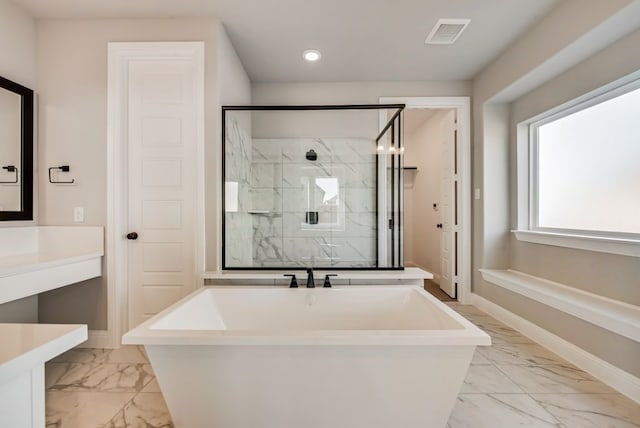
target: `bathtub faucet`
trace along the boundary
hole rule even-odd
[[[306,282],[307,288],[315,288],[313,272],[313,269],[311,268],[307,268],[306,273],[307,271],[307,284]]]

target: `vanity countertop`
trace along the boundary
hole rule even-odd
[[[2,337],[2,345],[0,349],[0,384],[20,373],[27,371],[34,367],[47,361],[81,343],[87,339],[87,325],[65,324],[0,324],[0,337]]]
[[[35,226],[31,227],[0,228],[0,304],[19,299],[100,276],[102,272],[102,257],[104,253],[103,226]]]

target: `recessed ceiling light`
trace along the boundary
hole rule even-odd
[[[310,50],[305,50],[302,55],[305,60],[310,62],[314,62],[320,59],[321,58],[321,54],[318,50],[308,49]]]

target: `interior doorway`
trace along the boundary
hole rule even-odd
[[[434,282],[443,294],[462,303],[469,303],[471,292],[471,247],[470,243],[471,221],[470,103],[468,97],[433,98],[402,97],[398,98],[381,98],[380,102],[405,103],[404,120],[405,151],[404,156],[404,256],[405,266],[417,266],[434,274]]]
[[[455,179],[456,113],[455,109],[415,109],[407,110],[405,114],[404,189],[404,211],[405,237],[404,244],[405,266],[416,266],[433,273],[434,279],[430,281],[440,289],[441,293],[432,293],[442,298],[457,299],[457,284],[454,280],[457,255],[453,249],[455,245],[455,233],[452,228],[453,214],[458,206],[454,196],[455,190]]]

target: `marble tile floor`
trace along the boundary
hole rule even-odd
[[[452,302],[448,304],[492,336],[492,347],[478,347],[449,421],[446,428],[501,428],[524,427],[593,428],[623,428],[640,427],[640,404],[633,402],[547,350],[474,307]],[[125,347],[115,350],[91,349],[73,349],[46,364],[46,428],[172,428],[173,424],[150,365],[142,347]]]

